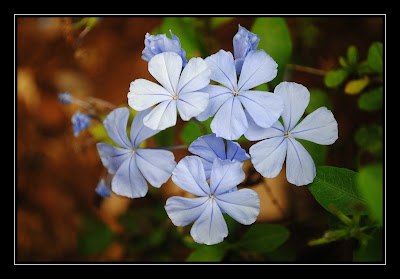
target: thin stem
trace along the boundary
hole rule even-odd
[[[145,149],[158,149],[169,150],[184,149],[188,147],[185,145],[178,145],[176,146],[160,147],[150,147]]]
[[[327,73],[327,71],[310,67],[306,66],[299,65],[293,64],[287,64],[287,68],[290,69],[298,71],[307,73],[312,74],[323,76],[325,76]]]
[[[89,102],[97,103],[109,108],[113,110],[114,109],[118,107],[113,104],[104,100],[97,98],[89,96],[88,98],[87,98]]]

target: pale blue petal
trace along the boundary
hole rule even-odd
[[[186,66],[183,70],[180,77],[176,92],[179,94],[196,91],[199,91],[210,83],[210,79],[211,71],[204,60],[200,57],[196,58],[195,57],[190,59],[190,60]]]
[[[202,162],[200,158],[196,156],[187,156],[182,159],[178,163],[172,173],[172,181],[180,188],[197,196],[208,196],[210,193],[210,188],[207,182]]]
[[[232,97],[233,97],[231,90],[225,87],[217,85],[209,85],[202,89],[202,92],[205,92],[209,94],[209,102],[207,107],[203,112],[196,116],[196,118],[200,121],[204,121],[213,116],[222,105],[227,100]]]
[[[249,225],[255,222],[260,212],[260,199],[258,195],[254,190],[248,189],[242,189],[240,190],[223,194],[217,196],[216,201],[221,210],[226,213],[238,222],[244,225]]]
[[[247,111],[246,109],[245,112],[248,122],[248,129],[244,134],[244,135],[248,140],[253,141],[261,140],[263,139],[275,137],[283,137],[285,132],[284,129],[283,125],[281,124],[279,120],[274,123],[271,127],[272,128],[263,128],[257,125]]]
[[[240,138],[247,130],[248,126],[247,120],[241,103],[239,99],[235,97],[231,97],[223,104],[217,112],[210,126],[212,131],[219,137],[231,140],[236,140]]]
[[[146,109],[146,110],[138,112],[135,116],[132,123],[130,133],[130,137],[132,145],[136,148],[145,140],[151,137],[159,132],[161,130],[153,130],[149,128],[143,124],[143,118],[153,109],[151,108]]]
[[[208,161],[212,163],[215,158],[219,158],[225,161],[226,157],[225,148],[225,144],[223,138],[218,137],[214,134],[208,134],[210,135],[205,135],[198,138],[189,145],[188,151],[203,158]]]
[[[210,79],[219,83],[225,86],[231,90],[237,89],[237,81],[236,70],[233,56],[231,52],[228,52],[221,49],[220,51],[206,58],[205,60],[207,64],[211,70],[211,74]]]
[[[257,143],[251,146],[249,151],[254,168],[263,176],[268,178],[272,178],[277,176],[280,172],[284,163],[287,151],[287,140],[283,137],[272,137],[274,138],[267,139]]]
[[[245,174],[242,168],[243,163],[238,161],[222,160],[218,158],[214,159],[210,177],[210,190],[212,194],[218,195],[224,193],[228,191],[242,182],[245,178]]]
[[[153,130],[163,130],[167,128],[175,125],[177,120],[177,112],[176,103],[175,99],[170,101],[165,101],[161,103],[154,108],[152,110],[149,114],[144,117],[143,121],[144,125]]]
[[[314,179],[316,175],[316,170],[315,165],[311,156],[308,152],[299,142],[292,138],[288,138],[288,147],[286,165],[286,175],[288,182],[298,186],[306,185],[311,183]]]
[[[239,94],[238,97],[243,105],[254,121],[257,125],[264,128],[268,128],[272,126],[279,118],[284,108],[283,100],[280,96],[269,92],[261,91],[244,91]]]
[[[124,148],[129,149],[133,147],[127,135],[127,124],[129,116],[129,108],[125,107],[115,109],[110,113],[107,116],[103,123],[108,135],[115,143]]]
[[[128,101],[129,106],[135,110],[140,111],[151,107],[154,105],[167,100],[172,100],[172,95],[166,89],[155,83],[144,79],[136,79],[135,81],[131,82],[130,86],[130,90],[127,95]]]
[[[225,221],[221,211],[213,198],[211,201],[207,203],[207,206],[199,218],[195,222],[192,227],[190,233],[193,238],[195,242],[202,244],[213,245],[222,242],[224,238],[228,235],[228,229]]]
[[[235,59],[241,58],[246,56],[251,50],[255,50],[257,47],[260,41],[260,36],[249,31],[244,27],[240,26],[240,23],[239,25],[239,29],[238,31],[233,38],[233,44]]]
[[[310,94],[307,88],[300,84],[293,82],[282,82],[276,86],[273,93],[282,96],[285,107],[282,113],[282,118],[284,125],[286,131],[290,131],[296,125],[303,114],[310,101]]]
[[[96,146],[101,160],[105,168],[107,168],[108,172],[112,174],[113,174],[117,171],[120,166],[128,157],[132,156],[132,150],[123,148],[116,147],[106,143],[97,143]]]
[[[227,140],[227,159],[232,160],[236,160],[242,162],[246,160],[250,159],[250,157],[246,152],[237,142],[232,142],[234,141]]]
[[[207,181],[210,177],[212,168],[212,162],[210,162],[202,158],[200,158],[203,164],[205,176]]]
[[[172,172],[176,165],[174,155],[171,151],[158,149],[146,149],[138,148],[135,154],[137,165],[139,169],[147,181],[153,186],[158,188],[168,180],[172,173]]]
[[[148,65],[148,69],[151,75],[166,89],[172,94],[176,92],[176,90],[181,72],[182,68],[182,58],[177,53],[173,52],[163,52],[156,55],[149,61]]]
[[[208,197],[189,198],[183,197],[174,196],[167,199],[165,207],[166,212],[168,216],[172,222],[175,226],[185,226],[189,224],[198,219],[203,212],[207,206],[209,199]]]
[[[337,140],[338,136],[338,125],[331,111],[325,107],[321,107],[316,110],[310,114],[305,117],[290,133],[295,138],[302,139],[325,145],[333,144]]]
[[[238,83],[238,91],[245,91],[253,88],[264,83],[266,83],[272,80],[276,77],[277,73],[277,69],[278,65],[264,50],[260,49],[261,50],[253,50],[248,53],[243,64],[240,76]]]
[[[180,117],[185,121],[189,121],[191,118],[196,116],[202,112],[206,109],[209,101],[209,95],[206,93],[197,91],[197,92],[186,93],[182,93],[179,95],[179,99],[177,101],[177,108],[179,112]]]
[[[115,174],[112,180],[112,191],[121,196],[125,196],[131,198],[136,198],[143,197],[147,194],[148,186],[146,181],[143,176],[140,172],[138,168],[135,160],[135,156],[131,156],[123,162],[118,170]]]

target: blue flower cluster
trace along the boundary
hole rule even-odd
[[[326,145],[334,143],[338,137],[337,123],[331,111],[323,106],[307,116],[299,123],[310,100],[310,94],[305,86],[292,82],[283,82],[276,86],[273,93],[251,89],[275,79],[278,65],[263,49],[257,49],[261,38],[239,25],[239,30],[233,39],[234,56],[230,51],[221,50],[205,59],[198,57],[188,60],[178,38],[171,31],[172,40],[163,34],[157,36],[146,34],[142,59],[148,62],[148,70],[158,83],[142,79],[131,82],[127,96],[129,106],[138,112],[130,128],[130,136],[127,136],[128,108],[118,108],[112,111],[103,122],[109,136],[120,147],[98,142],[97,147],[102,163],[113,176],[111,187],[116,194],[133,198],[144,197],[148,190],[147,182],[154,187],[161,187],[170,177],[177,186],[197,197],[191,198],[174,196],[168,199],[165,206],[167,214],[176,226],[185,226],[194,222],[190,232],[196,242],[211,245],[221,242],[229,234],[223,215],[228,214],[239,223],[247,225],[254,223],[260,211],[260,200],[256,192],[247,188],[238,189],[238,185],[244,180],[243,162],[250,159],[256,170],[265,177],[276,177],[281,170],[285,159],[287,180],[297,186],[306,185],[312,182],[316,175],[316,168],[310,155],[296,138]],[[183,122],[195,118],[201,122],[213,117],[210,127],[213,133],[196,139],[187,149],[193,154],[176,163],[172,151],[160,149],[139,148],[140,143],[161,131],[176,124],[178,113]],[[250,147],[249,154],[236,142],[242,135],[251,141],[259,141]],[[210,84],[211,80],[218,84]]]

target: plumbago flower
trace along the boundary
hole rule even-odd
[[[202,58],[191,58],[186,66],[182,71],[182,58],[177,54],[173,52],[164,52],[154,56],[148,64],[148,69],[150,73],[162,86],[150,81],[143,79],[137,79],[130,84],[130,90],[127,96],[129,106],[136,110],[141,111],[158,104],[143,120],[144,125],[154,130],[162,130],[175,125],[177,120],[177,109],[181,118],[185,121],[189,120],[205,110],[208,104],[209,94],[203,91],[204,87],[209,84],[211,71],[205,62]]]
[[[184,68],[188,62],[186,58],[186,54],[185,50],[181,48],[181,44],[179,38],[173,34],[171,30],[169,30],[171,34],[172,39],[169,39],[166,34],[152,35],[146,33],[144,42],[145,46],[142,52],[142,59],[148,62],[156,55],[163,52],[174,52],[181,56],[183,63]]]
[[[309,184],[313,181],[316,175],[316,169],[312,158],[307,151],[296,139],[303,139],[323,145],[329,145],[334,143],[338,137],[338,125],[331,111],[325,107],[321,107],[308,115],[297,125],[310,100],[310,93],[303,85],[292,82],[281,82],[274,90],[275,94],[282,97],[285,104],[285,108],[282,114],[283,125],[278,121],[270,128],[262,128],[249,118],[249,128],[244,135],[248,139],[253,141],[258,140],[263,140],[250,147],[251,160],[256,170],[265,177],[271,178],[278,175],[286,158],[286,175],[289,182],[298,186]]]
[[[109,173],[114,174],[111,184],[112,189],[116,194],[132,198],[136,198],[145,196],[148,190],[148,186],[146,180],[153,186],[158,188],[168,180],[176,164],[173,153],[170,151],[160,149],[138,148],[143,141],[159,132],[159,130],[152,130],[143,125],[143,120],[150,111],[150,109],[145,110],[137,113],[133,120],[130,131],[130,140],[128,137],[126,129],[129,116],[129,109],[125,107],[114,109],[103,122],[103,123],[109,137],[121,147],[117,147],[104,143],[97,143],[97,148],[103,165],[107,168]]]
[[[179,162],[173,172],[172,177],[173,182],[181,188],[197,196],[196,198],[190,198],[174,196],[169,198],[166,202],[165,208],[168,215],[175,226],[185,226],[195,221],[190,231],[191,235],[196,242],[211,245],[221,242],[228,234],[228,228],[223,216],[224,212],[240,223],[246,225],[254,223],[260,211],[260,200],[257,193],[250,189],[243,189],[237,190],[236,186],[245,179],[245,174],[242,168],[243,163],[238,161],[222,160],[216,157],[213,162],[210,179],[210,184],[208,184],[204,170],[202,160],[196,156],[187,156]]]
[[[249,90],[257,86],[270,81],[277,75],[277,63],[263,50],[253,50],[248,53],[244,60],[240,76],[238,82],[236,72],[235,63],[231,52],[220,50],[219,52],[204,59],[211,70],[211,80],[218,82],[223,85],[209,85],[201,91],[209,93],[209,104],[205,111],[199,114],[196,118],[200,121],[204,121],[215,114],[210,126],[212,131],[219,137],[231,140],[237,140],[248,130],[248,122],[242,106],[244,106],[251,118],[260,126],[264,128],[268,128],[277,121],[283,109],[283,102],[281,97],[272,93],[263,91]]]
[[[91,119],[90,116],[84,113],[82,113],[79,111],[78,111],[71,117],[71,121],[73,125],[74,136],[77,137],[78,137],[81,132],[82,131],[88,129],[91,123]]]
[[[236,142],[226,140],[226,146],[223,138],[218,137],[214,134],[202,136],[192,142],[188,148],[188,151],[196,155],[200,156],[204,167],[205,174],[207,179],[210,178],[211,170],[213,164],[214,158],[219,158],[222,160],[236,160],[240,162],[250,159],[250,157],[242,147]]]
[[[253,50],[256,50],[260,41],[260,36],[249,31],[245,28],[239,25],[239,29],[238,31],[233,38],[233,44],[235,60],[236,72],[239,76],[240,75],[243,63],[248,53]]]

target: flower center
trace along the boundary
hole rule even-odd
[[[175,100],[178,100],[179,99],[179,95],[175,93],[172,97],[174,101]]]
[[[211,199],[214,199],[216,197],[215,194],[210,194],[207,196]]]
[[[287,131],[285,131],[284,134],[284,138],[289,138],[291,136],[289,132]]]
[[[232,90],[232,94],[234,97],[238,96],[240,92],[236,90]]]

